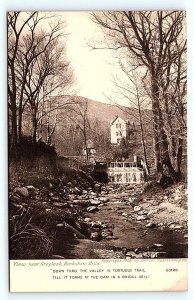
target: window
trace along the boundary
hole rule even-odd
[[[116,132],[116,136],[118,136],[118,132]]]
[[[116,124],[116,128],[118,128],[118,125],[120,124]]]

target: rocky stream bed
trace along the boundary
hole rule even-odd
[[[185,186],[180,184],[172,188],[168,188],[163,191],[146,192],[146,186],[138,185],[129,186],[125,185],[101,184],[97,183],[92,187],[83,188],[75,187],[72,183],[68,183],[65,187],[56,188],[51,184],[44,188],[37,188],[33,186],[25,186],[15,187],[10,196],[11,258],[17,258],[17,251],[14,252],[15,244],[11,241],[17,241],[17,229],[15,224],[20,224],[27,213],[31,216],[27,226],[32,222],[45,230],[52,238],[53,243],[45,258],[87,259],[136,258],[182,258],[187,257],[187,217],[186,198],[187,196]],[[36,258],[42,258],[39,253]],[[20,222],[16,222],[17,218]]]

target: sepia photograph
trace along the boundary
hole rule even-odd
[[[187,159],[187,66],[186,11],[81,11],[77,12],[11,11],[7,13],[8,123],[9,213],[9,260],[57,260],[111,259],[134,260],[177,259],[188,258]]]

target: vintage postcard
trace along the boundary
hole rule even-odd
[[[187,120],[186,11],[105,11],[83,12],[25,12],[11,11],[7,13],[8,65],[9,187],[9,234],[10,292],[118,291],[187,291],[188,230],[187,225]]]

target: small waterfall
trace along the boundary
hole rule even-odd
[[[128,184],[139,184],[145,182],[144,174],[144,170],[143,169],[138,167],[136,163],[117,162],[113,162],[109,164],[108,171],[108,176],[109,180],[113,183]]]

